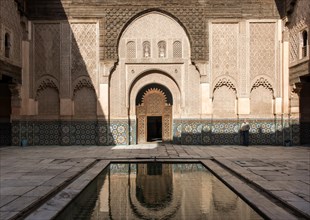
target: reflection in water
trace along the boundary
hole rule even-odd
[[[57,219],[89,219],[93,220],[106,219],[204,219],[262,219],[257,213],[206,169],[200,164],[194,164],[140,163],[128,164],[112,164],[94,181],[90,185],[86,190],[59,215]]]

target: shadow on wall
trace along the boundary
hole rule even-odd
[[[173,141],[174,144],[194,145],[242,145],[243,141],[240,129],[242,121],[232,120],[220,120],[216,121],[206,120],[174,120]],[[296,122],[287,120],[264,120],[261,119],[257,120],[249,120],[250,125],[249,142],[250,145],[281,145],[288,146],[300,144],[299,131],[299,125],[297,121]]]
[[[124,124],[113,124],[102,114],[96,114],[104,112],[98,100],[99,90],[97,85],[99,84],[99,56],[97,52],[99,49],[97,23],[89,21],[77,23],[69,23],[69,22],[61,2],[54,0],[49,3],[33,0],[28,2],[28,7],[29,20],[33,20],[33,29],[31,45],[34,45],[33,58],[34,59],[33,74],[28,78],[35,83],[29,87],[30,95],[38,104],[38,114],[30,119],[24,118],[20,120],[12,120],[12,145],[105,145],[128,144],[128,125]],[[35,22],[40,19],[49,20],[48,22]]]

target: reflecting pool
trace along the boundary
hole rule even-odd
[[[65,210],[60,213],[56,219],[64,219],[68,220],[85,219],[95,220],[104,219],[179,219],[189,220],[202,219],[239,219],[252,220],[263,219],[249,206],[239,197],[221,182],[200,163],[181,163],[177,164],[173,163],[125,163],[121,164],[112,164],[101,173]]]

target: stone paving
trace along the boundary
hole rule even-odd
[[[175,145],[146,144],[144,145],[118,146],[105,147],[95,146],[56,146],[24,147],[10,147],[0,148],[0,219],[17,219],[29,214],[42,203],[61,190],[76,179],[84,170],[88,170],[98,159],[107,161],[116,160],[176,160],[180,161],[187,160],[200,160],[218,175],[224,181],[242,195],[248,198],[249,202],[258,208],[265,210],[269,218],[276,219],[294,219],[299,218],[310,219],[310,147],[253,146],[249,147],[233,146],[197,146]],[[280,208],[274,208],[268,203],[279,204]]]

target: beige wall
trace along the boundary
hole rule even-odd
[[[223,19],[215,19],[208,21],[209,31],[209,38],[210,61],[192,63],[189,39],[185,29],[174,19],[164,14],[157,12],[143,14],[127,26],[119,40],[119,61],[115,62],[99,61],[99,20],[93,19],[77,19],[66,21],[47,21],[33,22],[32,57],[32,70],[30,75],[29,98],[33,101],[26,114],[31,115],[40,114],[40,95],[44,89],[50,88],[45,92],[58,93],[59,99],[53,99],[49,106],[60,107],[60,111],[50,108],[46,109],[45,116],[56,114],[63,116],[77,115],[76,108],[85,101],[85,105],[95,109],[80,112],[81,117],[88,117],[87,112],[95,113],[100,117],[115,119],[135,118],[135,97],[131,95],[136,93],[144,86],[151,83],[159,83],[167,87],[172,92],[174,100],[173,118],[223,118],[256,117],[270,118],[277,114],[281,114],[283,108],[282,59],[281,61],[282,42],[281,21],[272,19],[249,20]],[[181,57],[174,57],[173,50],[173,44],[176,40],[182,43]],[[144,57],[143,44],[146,40],[150,42],[150,57]],[[166,41],[165,57],[159,57],[160,50],[158,45],[159,41]],[[98,103],[87,103],[88,95]],[[77,98],[76,95],[85,95]]]

